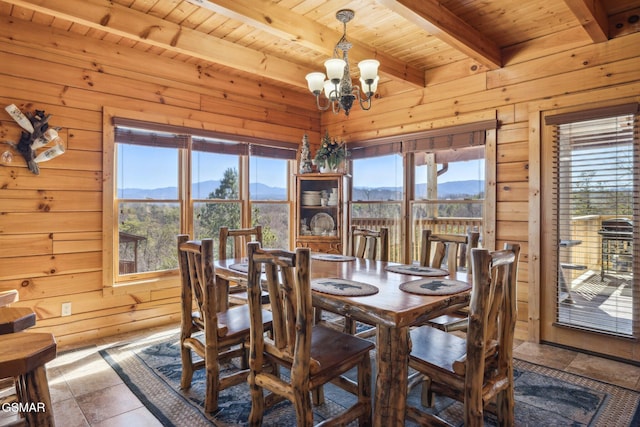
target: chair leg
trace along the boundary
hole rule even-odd
[[[265,404],[263,392],[263,389],[255,384],[255,379],[251,378],[252,374],[250,372],[249,382],[251,401],[252,401],[250,413],[248,419],[248,425],[252,427],[258,427],[262,426],[263,415],[265,408]]]
[[[498,426],[510,426],[514,425],[515,421],[515,415],[514,410],[515,404],[514,395],[514,391],[512,387],[510,387],[498,393],[496,397],[497,410],[496,413],[498,420]]]
[[[218,401],[220,388],[219,369],[219,364],[217,358],[213,357],[207,357],[205,361],[206,383],[205,397],[204,408],[206,413],[212,413],[218,409]]]
[[[480,390],[476,393],[473,392],[469,395],[465,395],[464,410],[464,423],[465,427],[483,427],[484,425],[483,414],[484,416],[482,396]]]
[[[425,407],[429,408],[433,407],[434,401],[434,394],[431,389],[431,379],[425,376],[423,381],[421,385],[421,404]]]
[[[363,404],[365,410],[363,415],[359,419],[358,425],[368,427],[372,425],[372,405],[371,401],[372,397],[371,370],[371,360],[369,354],[365,354],[358,368],[358,396],[359,402]]]
[[[297,426],[302,427],[313,427],[313,414],[311,400],[308,394],[304,393],[295,396],[294,403],[296,414]]]
[[[325,403],[324,388],[323,386],[319,386],[311,391],[312,395],[312,399],[313,405],[317,406],[321,405]]]
[[[181,363],[182,367],[181,378],[181,384],[180,382],[181,389],[188,389],[191,385],[193,374],[193,364],[191,350],[185,347],[181,347]]]

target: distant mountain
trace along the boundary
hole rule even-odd
[[[484,193],[484,180],[467,180],[463,181],[454,181],[443,183],[438,185],[438,198],[446,198],[455,195],[462,195],[475,196],[480,193]],[[426,194],[426,184],[418,184],[416,187],[416,191],[418,196]]]
[[[167,199],[177,199],[177,187],[163,187],[165,188],[148,189],[130,188],[118,189],[118,195],[120,198],[133,199],[154,199],[158,200]],[[250,185],[250,192],[254,198],[269,200],[286,200],[286,191],[284,188],[274,187],[259,183],[254,183]],[[192,194],[195,199],[205,199],[220,186],[220,181],[216,180],[209,180],[192,184]]]
[[[460,195],[472,197],[484,191],[484,180],[467,180],[443,183],[438,185],[438,194],[440,198],[447,198]],[[129,199],[177,199],[177,187],[163,187],[165,188],[147,189],[127,188],[118,190],[118,197]],[[353,200],[400,200],[402,196],[402,189],[398,187],[384,187],[368,188],[356,187],[353,191]],[[278,187],[273,187],[260,183],[253,183],[250,187],[252,198],[266,200],[286,200],[286,189]],[[220,185],[220,181],[210,180],[192,184],[192,193],[194,198],[206,199]],[[426,194],[426,184],[417,184],[416,193],[418,199]]]
[[[455,181],[443,183],[438,185],[438,197],[441,199],[467,197],[475,197],[484,192],[484,181],[480,180],[467,180],[465,181]],[[401,200],[403,192],[401,187],[379,187],[373,188],[355,187],[353,190],[353,200]],[[426,184],[418,184],[416,187],[416,197],[419,199],[426,196]]]

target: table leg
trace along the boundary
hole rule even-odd
[[[404,425],[408,379],[408,360],[410,348],[409,327],[394,328],[377,325],[377,343],[376,356],[377,372],[375,392],[373,425],[377,427],[400,427]]]

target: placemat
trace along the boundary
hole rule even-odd
[[[316,291],[329,294],[344,296],[363,296],[376,294],[379,291],[377,287],[366,283],[336,278],[323,278],[321,279],[314,279],[311,284],[311,288]]]
[[[425,266],[421,266],[412,264],[404,264],[402,265],[392,265],[385,267],[386,271],[404,274],[408,274],[413,275],[420,276],[439,277],[446,276],[449,274],[447,270]]]
[[[400,289],[406,292],[423,295],[446,295],[458,293],[470,289],[471,285],[465,282],[456,280],[437,278],[428,278],[409,281],[400,284]]]
[[[245,263],[238,263],[229,265],[229,269],[230,269],[245,273],[248,273],[248,262],[243,262]],[[264,273],[265,269],[263,264],[261,271],[262,270],[261,272]]]
[[[356,257],[336,254],[316,253],[312,253],[311,256],[312,259],[320,260],[325,261],[332,261],[337,262],[352,261],[356,259]]]
[[[230,269],[246,273],[248,273],[248,263],[238,263],[234,264],[232,264],[229,266],[229,270]]]

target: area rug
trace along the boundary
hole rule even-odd
[[[195,372],[192,388],[180,391],[179,385],[181,372],[178,335],[172,333],[152,339],[105,349],[100,352],[103,357],[118,374],[132,391],[164,426],[188,427],[207,426],[245,426],[250,409],[248,385],[242,384],[220,392],[219,411],[209,416],[202,412],[204,391],[203,371]],[[640,413],[639,409],[640,393],[623,388],[515,359],[516,426],[640,426]],[[332,385],[326,385],[325,390],[325,404],[314,408],[314,422],[318,422],[352,404],[351,396]],[[265,413],[264,426],[295,426],[295,414],[290,404],[283,402]],[[462,426],[462,405],[447,398],[437,398],[433,411],[455,425]],[[417,387],[409,395],[410,404],[419,405],[421,391]],[[492,416],[487,414],[484,425],[491,426],[496,424]],[[233,364],[227,364],[224,369],[237,369]],[[416,425],[408,421],[407,426]]]

